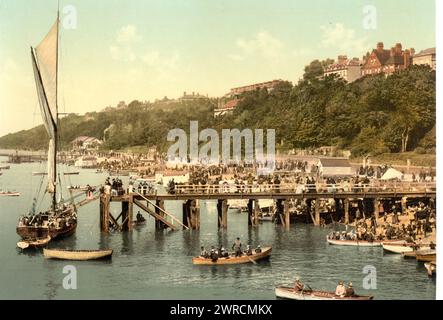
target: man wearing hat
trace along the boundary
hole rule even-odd
[[[346,295],[344,296],[348,297],[352,297],[355,296],[355,291],[354,291],[352,282],[350,282],[347,289],[346,290]]]
[[[335,295],[340,297],[344,297],[346,293],[346,289],[344,285],[343,281],[340,281],[337,286],[336,288]]]

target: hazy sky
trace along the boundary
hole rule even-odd
[[[388,48],[399,42],[408,48],[413,47],[418,51],[435,45],[435,5],[433,0],[418,1],[414,0],[308,0],[175,0],[122,1],[118,0],[60,0],[62,24],[72,22],[72,9],[66,6],[71,5],[76,9],[77,25],[75,29],[61,28],[59,111],[82,113],[102,109],[110,104],[114,106],[121,100],[152,100],[164,97],[176,98],[186,91],[219,96],[225,94],[232,87],[279,78],[296,82],[303,73],[303,67],[314,59],[335,58],[340,54],[360,57],[382,40]],[[30,57],[30,46],[36,46],[48,32],[56,17],[57,1],[0,0],[0,135],[31,127],[41,123]],[[363,9],[369,5],[376,10],[376,29],[363,28],[368,16]]]

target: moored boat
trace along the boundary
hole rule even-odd
[[[425,249],[429,249],[429,245],[424,245],[426,244],[419,245],[411,243],[401,242],[383,242],[382,245],[384,251],[398,254],[411,253],[417,248]]]
[[[17,243],[17,247],[21,248],[19,249],[36,248],[41,247],[49,243],[51,239],[51,238],[48,234],[48,236],[40,238],[32,238],[24,239],[18,242]]]
[[[76,172],[64,172],[64,175],[79,175],[80,172],[78,171],[74,171]]]
[[[55,249],[46,249],[46,247],[43,251],[45,258],[67,260],[78,260],[82,261],[87,260],[94,260],[108,258],[112,257],[113,249],[93,250],[77,250]]]
[[[343,240],[329,239],[327,236],[327,242],[332,245],[351,246],[371,247],[378,247],[382,246],[382,241],[376,240],[372,241],[360,240]]]
[[[416,260],[420,262],[428,262],[435,261],[436,259],[436,250],[418,250],[416,254]]]
[[[20,196],[20,193],[18,192],[4,191],[0,191],[0,196]]]
[[[198,265],[229,265],[233,264],[254,263],[260,260],[268,259],[271,255],[272,247],[264,247],[260,253],[255,253],[251,255],[247,255],[243,254],[241,257],[236,257],[231,255],[228,257],[221,257],[214,261],[209,258],[205,258],[200,256],[192,259],[193,264]]]
[[[295,292],[294,288],[288,287],[280,286],[275,288],[275,293],[276,297],[285,299],[300,300],[350,300],[355,301],[368,300],[372,300],[374,296],[363,296],[355,295],[357,296],[346,297],[336,296],[334,292],[322,291],[318,290]]]

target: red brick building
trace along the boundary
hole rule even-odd
[[[364,62],[361,69],[362,76],[378,74],[383,73],[388,75],[398,71],[406,68],[412,64],[412,57],[415,53],[415,49],[409,49],[403,50],[401,43],[397,43],[394,48],[393,46],[390,50],[385,50],[383,42],[379,42],[376,49],[374,49],[369,55],[369,51],[363,58]]]

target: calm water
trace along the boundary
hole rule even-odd
[[[436,280],[428,279],[423,265],[413,260],[405,260],[399,255],[384,255],[381,248],[366,248],[329,246],[324,239],[329,230],[301,224],[291,226],[291,230],[287,231],[270,223],[264,223],[256,229],[248,227],[246,214],[228,213],[228,232],[217,232],[216,202],[210,201],[201,203],[201,231],[155,232],[153,219],[149,217],[147,225],[130,233],[113,233],[106,235],[99,233],[99,219],[98,202],[91,203],[79,209],[79,222],[76,235],[56,243],[56,247],[85,249],[110,247],[115,250],[111,261],[65,262],[45,259],[41,253],[22,253],[15,247],[19,238],[14,231],[18,216],[30,209],[33,195],[40,184],[41,176],[32,176],[31,171],[45,171],[45,164],[14,164],[0,176],[0,189],[18,190],[22,194],[19,198],[0,197],[0,299],[117,299],[274,299],[274,285],[292,283],[297,274],[313,288],[333,290],[338,280],[352,281],[358,293],[374,295],[376,299],[435,299]],[[223,245],[229,248],[236,236],[240,236],[244,243],[271,245],[274,250],[270,261],[254,265],[220,266],[192,266],[191,257],[198,254],[200,245]],[[106,175],[95,174],[93,170],[81,170],[81,175],[68,177],[65,184],[91,185],[103,182]],[[62,268],[68,264],[77,266],[78,290],[65,290],[62,285],[63,277]],[[367,265],[375,266],[377,271],[377,290],[363,290],[363,268]],[[181,219],[180,202],[166,203],[166,209]],[[117,204],[111,209],[115,217],[119,214],[119,208]],[[41,211],[47,206],[42,204]]]

